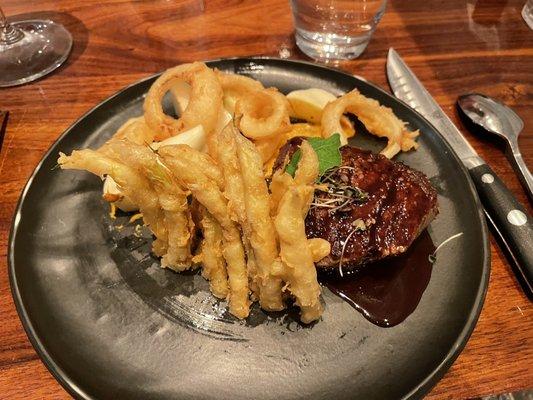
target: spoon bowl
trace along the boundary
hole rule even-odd
[[[498,136],[507,141],[507,156],[512,164],[530,199],[533,203],[533,178],[521,155],[518,144],[518,137],[524,126],[522,119],[511,109],[505,105],[487,96],[476,93],[461,95],[458,99],[457,104],[464,116],[470,120],[470,122],[479,127],[484,131]]]
[[[481,94],[474,93],[460,96],[458,100],[458,105],[465,115],[475,124],[483,128],[489,132],[497,135],[507,140],[512,139],[516,139],[524,126],[523,122],[519,116],[511,109],[505,105],[496,101],[491,98]]]

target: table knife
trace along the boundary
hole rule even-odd
[[[505,246],[520,282],[529,298],[533,300],[533,225],[531,217],[523,205],[521,205],[509,189],[485,161],[480,157],[458,129],[440,107],[395,50],[391,48],[388,53],[387,64],[387,75],[389,83],[396,97],[405,102],[428,120],[444,138],[455,152],[469,172],[489,221]]]

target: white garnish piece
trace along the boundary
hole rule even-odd
[[[159,142],[154,142],[150,144],[151,148],[156,151],[163,146],[172,145],[184,144],[188,145],[192,148],[201,151],[205,148],[206,142],[206,135],[203,126],[199,125],[195,127]]]

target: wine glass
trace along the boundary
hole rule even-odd
[[[33,81],[49,73],[57,68],[67,59],[72,47],[72,35],[61,25],[49,20],[27,20],[9,23],[0,7],[0,87],[6,87],[18,85]]]

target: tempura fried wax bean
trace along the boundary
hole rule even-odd
[[[296,304],[301,308],[301,322],[308,323],[316,320],[322,315],[322,306],[320,302],[320,294],[321,290],[317,280],[317,276],[312,253],[306,237],[304,219],[301,212],[306,206],[306,194],[296,187],[290,187],[281,200],[275,221],[275,225],[280,241],[280,255],[285,268],[283,272],[283,278],[287,281],[289,291],[296,297]]]
[[[227,201],[215,182],[207,177],[204,172],[206,165],[199,160],[195,163],[189,163],[182,156],[188,146],[178,145],[162,147],[159,151],[165,164],[172,172],[180,184],[188,189],[196,200],[203,205],[220,224],[223,232],[223,254],[226,261],[230,288],[229,303],[230,312],[238,318],[245,318],[249,313],[248,282],[243,245],[241,241],[240,232],[237,225],[229,216],[227,210]]]
[[[315,151],[312,147],[308,142],[304,140],[300,146],[301,156],[300,160],[298,163],[297,169],[295,173],[294,182],[300,185],[310,185],[314,184],[318,176],[319,172],[319,164],[318,157]]]
[[[320,238],[312,238],[308,240],[308,245],[311,251],[313,257],[313,261],[316,263],[318,262],[330,254],[331,250],[331,244],[327,240]]]
[[[184,161],[190,164],[197,164],[202,166],[202,171],[209,179],[214,181],[221,190],[224,186],[224,176],[220,168],[218,168],[214,159],[207,154],[203,153],[192,148],[186,145],[182,145],[180,148],[180,155]]]
[[[226,268],[226,264],[222,252],[222,242],[223,238],[222,229],[220,225],[209,213],[203,206],[200,207],[201,219],[200,225],[203,233],[203,239],[200,245],[201,259],[203,266],[201,275],[209,281],[211,292],[217,297],[223,299],[227,297],[229,293],[228,278]]]
[[[235,137],[238,133],[233,125],[229,125],[217,136],[218,144],[218,164],[224,175],[225,184],[224,187],[224,195],[228,200],[228,210],[232,219],[236,222],[240,224],[243,232],[242,238],[247,257],[247,269],[250,288],[254,294],[254,299],[259,297],[259,288],[256,282],[257,269],[253,250],[249,238],[251,234],[251,229],[247,220],[245,203],[244,186],[241,174]]]
[[[260,305],[263,309],[271,311],[284,309],[284,305],[281,292],[282,280],[273,275],[273,264],[278,255],[278,249],[275,230],[270,214],[270,198],[264,177],[261,158],[259,154],[252,143],[240,135],[236,134],[237,151],[244,187],[246,214],[248,223],[250,227],[250,241],[255,257],[257,267]]]
[[[147,146],[134,144],[125,140],[108,142],[100,151],[105,153],[134,168],[149,180],[152,186],[157,193],[160,205],[164,212],[163,224],[165,224],[168,234],[168,246],[167,253],[162,256],[162,266],[178,271],[182,271],[192,268],[190,218],[186,193],[180,188],[173,175],[161,161],[158,155]]]
[[[148,180],[139,173],[133,168],[122,163],[112,158],[90,149],[72,151],[70,156],[60,153],[58,163],[62,169],[70,169],[85,170],[101,177],[109,174],[117,183],[123,192],[133,200],[139,207],[145,223],[152,231],[156,237],[156,241],[153,244],[153,249],[156,254],[160,256],[166,253],[168,238],[166,228],[161,222],[163,217],[159,204],[157,195],[152,188]]]
[[[301,157],[294,178],[282,170],[279,170],[275,172],[272,178],[270,186],[271,196],[271,207],[273,215],[277,212],[277,208],[281,199],[289,187],[297,185],[313,185],[318,177],[319,169],[319,163],[316,153],[307,141],[303,141],[301,147],[300,145]],[[308,202],[312,201],[313,191],[308,191],[310,198],[305,200]]]

